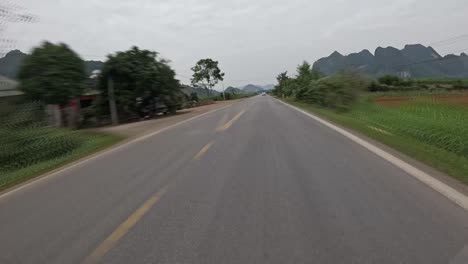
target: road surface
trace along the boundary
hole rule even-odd
[[[182,124],[158,134],[117,149],[90,161],[40,181],[0,198],[0,263],[279,263],[468,263],[461,259],[468,254],[468,213],[444,197],[393,165],[325,126],[267,96],[258,96]]]

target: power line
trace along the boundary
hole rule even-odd
[[[467,40],[468,38],[468,34],[465,34],[457,36],[442,40],[431,43],[428,45],[432,46],[437,47],[435,46],[440,46],[452,44],[459,41]]]

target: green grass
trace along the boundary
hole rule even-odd
[[[60,132],[55,131],[54,136],[58,133],[67,139],[71,137],[78,138],[82,143],[77,147],[65,153],[49,159],[42,159],[23,166],[8,169],[4,168],[0,168],[0,191],[1,191],[18,184],[51,171],[79,159],[104,149],[122,140],[122,137],[108,134],[84,132],[78,131],[74,132],[63,130]],[[30,153],[31,157],[39,153]],[[50,137],[47,133],[45,137]],[[48,148],[55,147],[56,146],[52,146]]]
[[[454,177],[468,185],[468,108],[429,102],[419,101],[396,108],[389,108],[378,106],[367,100],[363,100],[354,106],[351,111],[344,113],[338,113],[330,110],[287,99],[284,101],[316,114],[336,123],[348,127],[427,164]]]

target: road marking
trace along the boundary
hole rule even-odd
[[[199,160],[211,147],[214,143],[214,141],[212,141],[207,144],[195,155],[193,159],[195,160]]]
[[[245,110],[243,110],[240,112],[225,124],[222,126],[217,128],[217,131],[224,131],[226,130],[234,124],[234,122],[238,120],[245,112]]]
[[[227,121],[228,117],[228,113],[225,113],[222,118],[218,123],[216,127],[220,127],[221,126]]]
[[[341,128],[317,116],[277,99],[281,103],[295,110],[304,114],[322,124],[341,134],[349,139],[365,148],[380,157],[386,160],[407,173],[441,194],[456,204],[468,211],[468,197],[451,187],[433,177],[419,169],[400,159],[357,136],[344,129]]]
[[[117,245],[117,244],[142,218],[160,199],[163,196],[167,189],[167,187],[165,187],[159,191],[144,202],[142,206],[133,213],[121,224],[82,262],[85,264],[92,264],[97,263],[113,248]]]
[[[139,142],[173,128],[183,124],[194,120],[229,107],[230,107],[238,102],[235,102],[217,109],[214,109],[207,112],[190,118],[160,129],[132,140],[121,143],[107,149],[103,150],[72,163],[65,166],[52,171],[41,176],[36,177],[32,179],[21,184],[11,188],[0,192],[0,199],[3,199],[20,191],[29,188],[38,183],[47,181],[57,176],[66,171],[74,169],[84,165],[88,162],[93,160],[98,159],[115,152],[123,149],[135,143]]]

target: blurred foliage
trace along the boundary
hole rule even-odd
[[[69,100],[82,94],[84,86],[83,82],[86,78],[84,61],[73,51],[65,44],[53,44],[45,41],[42,45],[34,49],[31,55],[25,58],[18,75],[20,82],[20,88],[30,100],[38,100],[48,104],[57,104],[61,105],[66,104]]]
[[[169,65],[169,61],[158,58],[158,53],[147,50],[142,50],[137,47],[134,47],[127,51],[119,52],[109,56],[107,61],[103,65],[102,72],[99,78],[98,88],[101,93],[101,111],[108,114],[108,83],[111,78],[114,83],[115,97],[118,110],[119,116],[129,116],[136,115],[138,111],[136,104],[136,99],[140,97],[157,97],[173,111],[179,107],[185,99],[180,86],[179,82],[175,77],[175,72]]]
[[[324,77],[318,72],[312,69],[310,64],[305,61],[297,67],[297,75],[293,78],[289,77],[286,72],[280,73],[277,77],[277,84],[271,93],[279,97],[289,97],[299,101],[317,105],[323,107],[334,109],[338,111],[347,111],[358,98],[359,92],[364,91],[369,84],[369,81],[358,74],[350,72],[345,72],[329,77]]]

